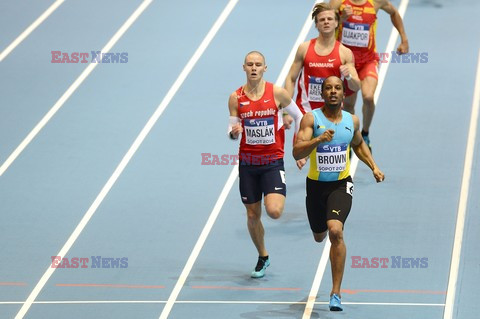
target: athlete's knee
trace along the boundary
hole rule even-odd
[[[283,205],[275,203],[276,204],[272,204],[266,205],[266,209],[268,216],[272,218],[272,219],[276,219],[280,218],[283,212]]]
[[[284,208],[285,198],[283,195],[279,194],[268,194],[265,198],[265,209],[269,217],[273,219],[277,219],[281,217]]]
[[[324,238],[325,239],[327,235],[327,231],[320,233],[315,233],[314,231],[314,234],[313,232],[314,240],[319,243],[323,242]]]
[[[342,242],[343,240],[343,229],[337,225],[336,225],[329,228],[329,238],[332,244],[337,244]]]
[[[373,106],[374,104],[374,93],[372,92],[364,92],[366,93],[362,93],[363,100],[364,104],[370,105]]]
[[[247,207],[247,217],[249,221],[253,221],[258,220],[261,218],[261,209],[260,211],[259,207],[253,206],[251,207]]]

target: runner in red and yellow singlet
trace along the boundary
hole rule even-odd
[[[398,54],[407,53],[409,49],[408,40],[404,28],[402,19],[396,8],[387,0],[330,0],[330,4],[334,9],[339,10],[341,17],[341,24],[337,34],[338,40],[353,51],[355,59],[355,67],[361,81],[361,86],[363,101],[363,119],[362,136],[371,150],[369,135],[368,135],[375,110],[374,95],[378,80],[378,72],[377,68],[379,59],[376,49],[377,12],[381,9],[390,15],[392,23],[399,33],[401,38],[401,42],[397,49]],[[357,94],[347,89],[347,96],[344,102],[344,109],[354,114],[354,110]]]

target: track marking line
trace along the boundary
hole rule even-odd
[[[65,256],[68,252],[102,202],[146,137],[162,114],[189,74],[204,52],[238,0],[231,0],[205,37],[163,99],[157,108],[126,153],[119,164],[77,226],[69,238],[60,251],[56,256]],[[48,280],[54,272],[56,268],[48,267],[46,271],[41,278],[25,302],[14,319],[19,319],[23,318]],[[153,0],[145,0],[137,9],[107,45],[111,47],[118,39],[113,41],[116,36],[120,37],[148,6]],[[105,48],[101,51],[110,51]]]
[[[463,237],[470,183],[475,145],[480,103],[480,50],[479,53],[476,74],[472,106],[467,142],[461,188],[457,214],[455,233],[448,283],[446,301],[443,318],[449,319],[453,318],[455,299],[462,246]]]
[[[71,235],[60,251],[56,256],[65,256],[74,243],[109,191],[143,140],[139,135],[135,141],[99,194]],[[19,319],[23,318],[30,308],[32,304],[49,279],[56,269],[49,266],[36,285],[28,297],[15,317],[15,319]],[[144,0],[141,4],[131,15],[108,43],[102,51],[108,52],[110,49],[144,11],[153,0]],[[77,88],[80,84],[97,64],[90,64],[87,68],[72,86],[67,91],[69,96],[73,93],[75,84]],[[41,126],[37,125],[38,129],[37,133],[46,123],[56,111],[56,109],[53,113],[49,112],[42,121],[46,120]],[[61,103],[57,102],[58,108],[63,104],[67,97]],[[61,100],[67,95],[64,94]],[[83,77],[83,80],[78,80]],[[36,135],[36,132],[31,138]]]
[[[16,159],[43,128],[70,97],[86,79],[90,74],[100,63],[90,63],[79,76],[62,95],[53,106],[36,125],[5,161],[0,167],[0,175],[1,177],[4,173]],[[133,24],[136,20],[151,3],[154,0],[144,0],[140,5],[113,36],[102,49],[101,52],[109,52],[112,48],[124,34]]]
[[[69,300],[63,300],[59,301],[36,301],[33,303],[37,305],[48,304],[103,304],[164,304],[168,301],[150,300]],[[251,304],[280,305],[303,305],[307,302],[291,301],[242,301],[208,300],[179,300],[175,303],[182,304]],[[406,306],[429,307],[444,307],[445,304],[441,303],[404,303],[406,302],[398,303],[392,302],[386,303],[378,302],[346,302],[343,304],[350,305],[381,306]],[[24,302],[18,301],[2,301],[0,305],[14,305],[21,304]],[[327,305],[329,302],[316,302],[315,305]]]
[[[11,43],[0,53],[0,62],[4,60],[20,43],[24,40],[44,21],[66,0],[57,0],[45,11],[26,29]]]
[[[28,283],[20,282],[0,282],[0,286],[26,286],[27,284]]]
[[[243,290],[264,291],[296,291],[303,290],[300,288],[277,287],[245,287],[225,286],[191,286],[192,289],[208,289],[229,290]]]
[[[381,289],[383,290],[375,289],[341,289],[341,292],[345,294],[369,293],[393,293],[412,294],[416,294],[437,295],[445,295],[447,291],[440,291],[418,290],[387,290]]]
[[[161,289],[165,288],[165,286],[157,285],[138,285],[118,284],[57,284],[54,286],[61,287],[91,287],[112,288],[124,288],[143,289]]]

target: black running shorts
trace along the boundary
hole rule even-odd
[[[239,165],[239,184],[241,199],[244,204],[252,204],[262,200],[262,194],[266,195],[270,193],[278,193],[286,196],[286,189],[284,165],[283,158],[271,163],[263,165],[249,165],[241,162]]]
[[[327,220],[339,220],[344,224],[350,211],[352,203],[353,189],[353,183],[350,176],[345,179],[337,181],[328,182],[316,181],[307,177],[306,180],[306,203],[307,213],[311,229],[315,233],[321,233],[327,230]]]

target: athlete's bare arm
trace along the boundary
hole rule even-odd
[[[288,106],[292,101],[292,100],[289,94],[286,89],[274,85],[274,95],[276,104],[280,110]]]
[[[352,91],[356,91],[360,90],[361,86],[361,82],[358,76],[358,74],[355,68],[354,61],[354,57],[352,51],[348,48],[341,44],[339,49],[340,57],[342,61],[342,65],[340,69],[342,75],[346,77],[350,75],[351,79],[346,81],[348,81],[348,86]]]
[[[354,123],[354,135],[352,140],[351,145],[354,151],[358,158],[368,166],[372,171],[375,178],[377,182],[381,182],[385,179],[383,172],[381,172],[375,162],[369,149],[367,145],[364,141],[359,130],[360,124],[358,117],[355,115],[351,115]]]
[[[330,5],[333,9],[338,10],[340,7],[342,0],[330,0],[329,5],[330,3]]]
[[[309,112],[303,116],[300,127],[295,144],[293,148],[293,157],[297,160],[303,159],[308,156],[317,145],[321,143],[330,141],[333,139],[334,131],[330,129],[325,131],[322,135],[312,138],[313,134],[314,118],[313,113]]]
[[[302,43],[298,48],[295,57],[288,74],[285,81],[285,88],[290,96],[292,99],[294,94],[295,88],[295,84],[298,77],[303,66],[306,52],[308,48],[309,41]]]
[[[351,6],[349,5],[347,5],[340,13],[340,17],[341,21],[339,21],[339,23],[343,23],[346,20],[353,14],[353,10]],[[332,8],[336,10],[340,10],[340,5],[341,7],[342,0],[330,0],[330,2],[329,3]]]
[[[375,9],[378,13],[379,8],[383,10],[390,15],[393,26],[397,29],[401,38],[401,42],[396,51],[400,54],[409,53],[409,45],[407,36],[404,27],[403,21],[397,9],[390,1],[386,0],[375,0]]]
[[[238,117],[238,100],[236,92],[234,92],[230,95],[228,103],[229,111],[231,117]],[[234,139],[237,139],[239,135],[243,132],[243,129],[240,123],[238,123],[234,125],[233,124],[231,134]]]

